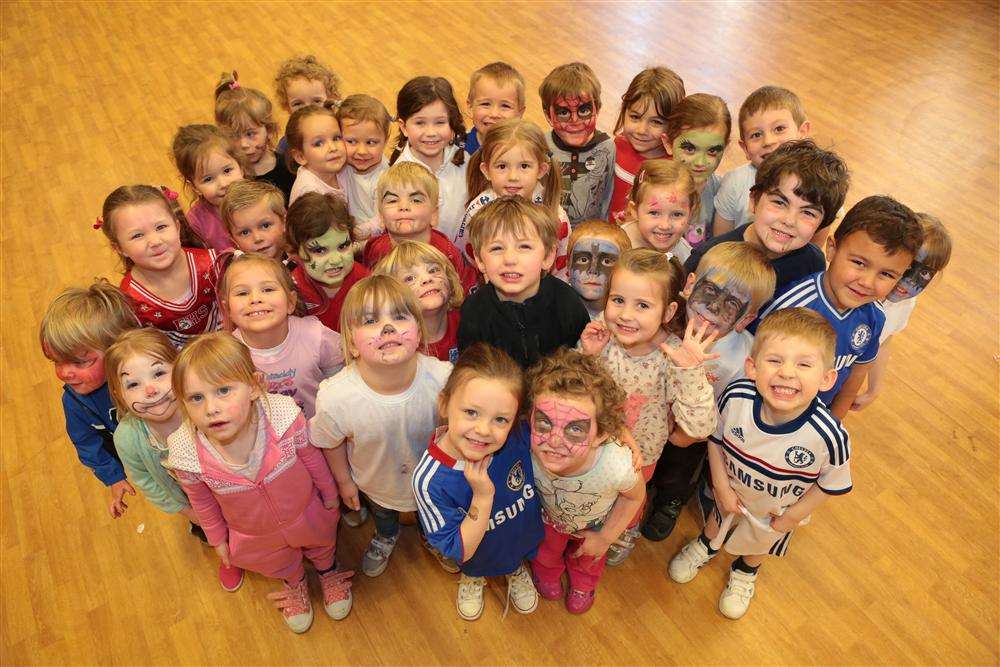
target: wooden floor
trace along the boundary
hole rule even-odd
[[[410,4],[20,3],[2,2],[3,385],[0,496],[2,518],[1,663],[14,664],[275,664],[906,663],[998,664],[998,240],[997,5],[948,2],[921,4],[811,2],[779,3],[414,3]],[[184,523],[136,499],[122,520],[107,517],[103,487],[77,461],[62,429],[58,381],[37,347],[36,329],[47,301],[64,286],[117,274],[113,256],[91,225],[106,194],[121,183],[179,184],[167,158],[172,132],[180,124],[211,121],[213,85],[222,69],[238,68],[242,82],[268,90],[279,61],[296,52],[312,52],[337,69],[345,91],[374,93],[392,109],[398,87],[415,74],[446,75],[464,100],[469,73],[498,58],[516,64],[528,81],[528,117],[542,122],[536,86],[554,65],[579,58],[592,64],[604,86],[601,126],[610,131],[628,80],[645,65],[666,64],[682,75],[689,91],[720,94],[735,115],[745,94],[765,82],[788,86],[802,97],[820,143],[838,150],[854,172],[849,204],[871,193],[888,193],[944,219],[956,241],[952,267],[925,296],[896,348],[888,391],[874,406],[847,422],[854,440],[854,492],[830,502],[796,538],[788,558],[765,564],[750,614],[738,623],[725,620],[715,608],[729,559],[719,559],[684,587],[668,581],[664,564],[697,529],[687,513],[669,541],[641,544],[624,567],[607,571],[592,612],[573,618],[558,603],[543,603],[532,616],[502,615],[502,585],[491,583],[484,618],[467,624],[454,613],[455,578],[439,570],[408,528],[387,573],[379,579],[356,578],[354,611],[336,625],[321,613],[306,636],[292,636],[263,598],[274,584],[255,576],[236,594],[223,593],[214,578],[215,555],[186,534]],[[371,528],[342,530],[341,560],[357,565]],[[733,143],[722,169],[744,161]]]

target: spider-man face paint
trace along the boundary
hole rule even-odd
[[[580,400],[562,399],[549,395],[544,395],[535,401],[530,415],[532,451],[546,469],[554,473],[564,473],[578,466],[585,460],[597,435],[596,411],[593,402],[587,399]]]
[[[567,145],[577,147],[586,145],[594,135],[596,127],[598,107],[589,95],[584,94],[577,96],[559,96],[548,109],[548,119],[558,137]]]

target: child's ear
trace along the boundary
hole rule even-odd
[[[302,152],[296,149],[289,147],[292,156],[296,163],[301,166],[305,166],[306,162]]]
[[[405,137],[407,137],[407,134],[405,126],[405,121],[401,119],[398,119],[397,122],[400,133]]]
[[[488,168],[488,163],[484,160],[480,160],[479,168],[483,176],[489,179]]]
[[[543,261],[543,268],[545,272],[548,272],[554,264],[556,257],[557,249],[554,245],[547,253]]]
[[[757,191],[752,190],[749,195],[749,208],[751,215],[756,215],[756,208],[759,202],[759,195]]]
[[[292,315],[295,311],[298,296],[294,289],[289,295],[287,315]]]
[[[672,142],[669,138],[666,133],[660,135],[661,143],[665,151],[668,158],[673,158],[673,151]]]
[[[693,271],[687,278],[685,284],[680,293],[680,295],[686,299],[689,299],[693,291],[693,287],[697,281],[697,274]]]
[[[441,419],[444,420],[447,418],[447,404],[444,399],[443,394],[439,394],[436,401],[436,405],[438,414]]]
[[[832,260],[836,252],[836,241],[832,235],[827,237],[825,245],[825,251],[826,259],[828,263]]]
[[[663,325],[667,325],[672,319],[676,315],[679,305],[677,301],[673,301],[665,308],[664,313],[663,319],[662,321]]]
[[[838,375],[838,371],[834,369],[827,369],[824,374],[823,379],[819,387],[820,391],[828,391],[835,385]]]
[[[440,209],[436,207],[432,215],[430,223],[430,228],[437,228],[439,221],[439,215]]]
[[[744,363],[744,369],[746,377],[751,380],[756,380],[756,368],[754,360],[751,356],[748,356]]]
[[[747,160],[749,161],[751,160],[751,156],[747,148],[745,141],[741,137],[738,141],[738,144],[743,151]]]
[[[759,316],[757,311],[747,312],[740,320],[739,319],[733,327],[733,331],[741,332]]]
[[[539,175],[539,179],[544,178],[548,174],[550,169],[550,165],[548,161],[540,161]]]
[[[637,208],[634,202],[630,198],[626,206],[624,220],[627,221],[635,220],[637,216]]]
[[[800,138],[808,138],[811,133],[811,123],[808,119],[799,126],[799,130]]]
[[[476,266],[479,272],[483,277],[484,283],[489,283],[489,278],[487,274],[485,264],[481,261],[479,252],[474,250],[472,254]]]

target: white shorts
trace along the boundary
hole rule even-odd
[[[761,555],[784,556],[787,551],[788,544],[794,531],[782,533],[766,527],[769,517],[752,520],[738,513],[733,519],[728,537],[725,540],[724,547],[727,552],[735,556],[748,555]],[[712,512],[710,519],[717,528],[721,526],[722,516],[717,505]]]

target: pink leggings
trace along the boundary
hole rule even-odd
[[[538,549],[535,559],[531,561],[533,574],[542,582],[557,582],[565,569],[568,573],[570,588],[585,592],[594,591],[604,570],[606,557],[595,559],[589,557],[576,559],[573,555],[583,540],[559,531],[544,521],[544,538]]]

